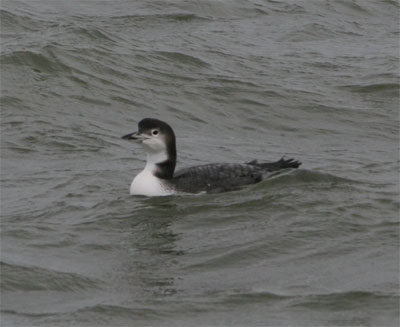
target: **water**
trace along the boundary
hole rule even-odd
[[[398,176],[399,34],[397,1],[177,1],[85,1],[15,0],[2,2],[1,19],[2,46],[1,79],[2,110],[1,123],[1,295],[1,326],[199,326],[236,325],[245,326],[397,326],[399,322],[399,183]],[[127,194],[132,177],[144,166],[143,150],[119,137],[135,130],[137,122],[144,117],[159,117],[172,125],[178,137],[178,167],[214,162],[242,162],[253,159],[278,160],[283,154],[303,161],[301,169],[238,191],[222,194],[157,198],[132,197]]]

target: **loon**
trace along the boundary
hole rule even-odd
[[[167,123],[157,119],[145,118],[138,123],[138,131],[122,136],[122,139],[135,141],[142,144],[147,155],[147,161],[145,167],[132,181],[130,188],[130,195],[161,196],[184,193],[217,193],[236,190],[243,186],[260,182],[264,178],[282,169],[299,167],[302,162],[282,158],[276,162],[260,163],[256,160],[241,164],[223,163],[218,163],[195,166],[175,171],[177,156],[175,135],[173,130]]]

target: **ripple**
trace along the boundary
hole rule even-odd
[[[35,71],[41,73],[52,73],[69,72],[70,68],[54,58],[52,55],[42,53],[38,53],[31,51],[15,51],[4,56],[2,60],[2,64],[9,65],[24,65],[30,67]]]
[[[388,301],[395,305],[399,303],[399,296],[394,293],[391,294],[387,293],[363,291],[350,291],[346,292],[343,292],[327,294],[320,294],[297,297],[290,306],[318,309],[325,308],[331,310],[348,310],[352,308],[361,308],[374,302],[377,306],[382,305],[387,305]]]
[[[342,86],[342,88],[347,89],[353,92],[360,93],[371,93],[386,92],[390,92],[394,94],[398,94],[400,88],[398,83],[373,83],[373,84],[363,85],[348,85]]]
[[[62,272],[31,266],[23,266],[14,264],[6,263],[2,261],[1,266],[2,276],[1,280],[2,286],[2,290],[7,291],[37,291],[41,290],[64,291],[76,291],[78,292],[89,289],[94,289],[99,288],[100,284],[98,280],[86,277],[79,274]]]
[[[194,56],[182,53],[183,52],[165,51],[158,51],[154,53],[157,54],[167,59],[172,60],[178,63],[181,63],[198,67],[207,67],[210,65],[209,64],[202,60]]]

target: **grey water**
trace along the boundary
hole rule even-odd
[[[1,9],[1,326],[399,326],[399,2],[390,0],[316,1],[267,0],[141,1],[98,1],[2,0]],[[177,133],[178,168],[216,162],[240,163],[254,159],[275,161],[284,155],[302,161],[301,167],[244,189],[221,194],[148,198],[128,195],[131,179],[144,167],[145,157],[141,147],[122,140],[121,136],[136,130],[138,121],[149,116],[167,121]]]

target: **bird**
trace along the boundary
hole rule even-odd
[[[283,169],[298,168],[301,162],[283,157],[275,162],[261,162],[254,160],[244,163],[215,163],[193,166],[175,171],[177,156],[175,133],[168,123],[154,118],[144,118],[138,124],[138,131],[122,136],[122,139],[136,142],[142,145],[147,155],[147,159],[145,167],[139,174],[135,176],[130,186],[130,195],[142,195],[150,197],[157,196],[164,196],[178,194],[219,193],[237,190],[247,185],[258,183]]]

